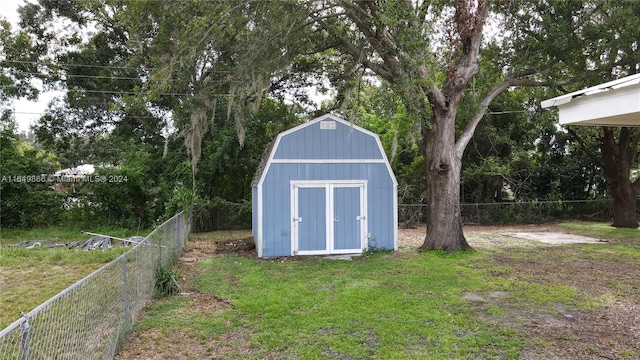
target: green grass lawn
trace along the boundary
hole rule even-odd
[[[609,222],[567,222],[560,224],[560,227],[565,229],[570,232],[580,235],[612,240],[629,239],[640,240],[640,229],[618,228],[612,227]]]
[[[18,243],[25,240],[39,240],[55,238],[61,242],[84,241],[91,237],[80,232],[85,231],[123,238],[136,235],[145,236],[151,231],[145,230],[139,231],[105,226],[85,228],[65,226],[51,226],[46,227],[27,229],[0,229],[0,244],[3,245]]]
[[[50,238],[57,238],[63,243],[74,241],[85,241],[91,237],[80,233],[80,229],[60,227],[49,227],[25,230],[17,229],[3,229],[1,234],[0,261],[0,328],[4,328],[20,317],[21,312],[27,313],[50,298],[128,250],[127,248],[117,246],[110,249],[86,251],[79,249],[56,248],[52,249],[38,248],[30,249],[9,247],[5,246],[25,240],[38,240]],[[101,228],[90,231],[124,238],[136,233],[125,229]]]
[[[212,314],[187,311],[192,305],[188,297],[176,297],[152,304],[142,321],[136,326],[138,330],[153,328],[170,333],[188,328],[191,335],[201,339],[214,338],[230,332],[250,332],[248,347],[254,350],[249,357],[260,359],[275,354],[280,358],[322,359],[327,358],[384,358],[391,359],[418,358],[447,359],[464,357],[480,349],[485,356],[516,355],[523,342],[513,337],[512,331],[481,322],[472,316],[472,310],[465,305],[464,292],[484,293],[493,290],[513,290],[513,285],[499,279],[488,279],[468,265],[469,260],[478,260],[485,255],[473,252],[456,254],[411,252],[402,254],[374,254],[348,261],[313,258],[302,261],[266,261],[228,255],[198,264],[201,274],[197,279],[197,290],[228,300],[234,308]],[[225,356],[241,358],[241,352]]]
[[[613,239],[606,248],[595,245],[564,247],[542,252],[534,248],[503,249],[464,252],[455,254],[436,252],[420,253],[410,250],[391,253],[374,253],[349,261],[330,260],[318,257],[309,257],[298,261],[289,259],[275,261],[232,255],[225,255],[200,261],[195,265],[190,296],[176,296],[151,303],[134,329],[141,334],[153,332],[155,352],[170,354],[182,359],[196,359],[204,357],[271,359],[517,359],[523,349],[536,341],[516,331],[520,317],[509,318],[514,314],[554,314],[561,308],[588,310],[603,306],[602,299],[591,297],[574,286],[544,278],[540,281],[525,272],[514,273],[515,267],[496,263],[492,258],[513,256],[514,261],[535,266],[555,266],[562,257],[569,261],[587,259],[603,260],[615,257],[621,262],[640,258],[639,244],[615,243],[615,238],[638,239],[638,233],[611,230],[596,224],[569,223],[563,226],[572,231]],[[216,312],[203,305],[202,296],[210,303],[220,303]],[[628,354],[632,358],[638,354],[635,350],[621,349],[620,354]],[[623,284],[622,295],[638,291]],[[220,237],[212,232],[209,241],[219,241]],[[490,301],[491,296],[499,297],[498,301]],[[560,330],[556,338],[566,336]],[[136,351],[128,350],[127,357]]]

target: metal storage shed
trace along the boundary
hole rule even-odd
[[[640,73],[619,79],[543,101],[541,103],[542,108],[558,107],[559,112],[559,121],[561,125],[621,126],[640,126]]]
[[[397,183],[378,136],[373,133],[332,115],[327,114],[279,134],[266,153],[255,175],[252,185],[252,219],[253,235],[259,257],[269,257],[299,255],[359,254],[369,248],[397,250]]]

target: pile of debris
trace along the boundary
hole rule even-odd
[[[85,241],[74,241],[67,243],[61,242],[56,238],[51,238],[39,240],[30,240],[19,242],[20,243],[5,245],[8,247],[20,247],[29,249],[36,248],[48,248],[46,249],[65,247],[69,249],[82,249],[86,250],[105,249],[110,248],[114,246],[113,242],[125,247],[137,245],[145,241],[145,238],[140,236],[134,236],[127,238],[121,238],[112,236],[93,233],[82,231],[83,234],[93,236]]]

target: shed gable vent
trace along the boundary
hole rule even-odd
[[[320,121],[320,129],[325,130],[335,130],[336,128],[336,122],[334,121]]]

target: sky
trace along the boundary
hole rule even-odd
[[[13,109],[15,118],[18,126],[18,132],[25,132],[29,130],[30,125],[35,123],[47,107],[48,102],[57,94],[53,93],[45,93],[40,95],[38,101],[19,100],[15,101],[9,106]],[[25,0],[2,0],[2,6],[0,6],[0,17],[6,18],[12,25],[12,30],[17,29],[18,17],[17,10],[19,6],[24,4]]]

